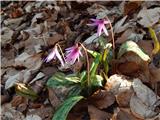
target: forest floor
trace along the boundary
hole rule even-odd
[[[99,40],[95,35],[97,31],[97,27],[93,27],[86,25],[91,22],[90,19],[105,19],[107,17],[110,21],[113,27],[113,33],[109,26],[106,26],[109,36],[101,35],[105,39],[105,43],[113,43],[113,36],[115,43],[115,55],[113,60],[109,64],[109,71],[104,85],[90,96],[85,99],[80,101],[69,113],[66,120],[160,120],[160,36],[160,1],[105,1],[97,2],[99,1],[80,1],[66,1],[21,1],[13,2],[7,1],[1,1],[1,116],[2,120],[51,120],[53,117],[55,112],[66,98],[70,89],[66,87],[54,88],[47,86],[48,79],[52,77],[55,73],[60,72],[67,74],[80,72],[87,68],[85,60],[76,61],[74,65],[63,69],[59,61],[54,59],[51,61],[46,63],[44,60],[57,43],[61,46],[63,53],[67,47],[68,48],[79,42],[83,44],[88,49],[95,51],[101,51]],[[121,52],[119,50],[126,41],[133,41],[139,47],[135,50],[129,50],[130,48],[125,51]],[[91,55],[89,59],[90,64],[94,61]],[[101,73],[101,67],[97,69],[97,73]],[[86,54],[82,52],[83,56]],[[124,54],[119,56],[120,53]]]

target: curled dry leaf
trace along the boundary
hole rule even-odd
[[[108,113],[101,110],[100,110],[92,105],[88,105],[88,110],[90,117],[91,120],[109,120],[111,118],[111,114]]]
[[[90,102],[89,103],[93,104],[95,106],[100,109],[104,109],[108,107],[114,103],[115,101],[115,96],[110,92],[102,90],[98,91],[92,95],[89,99]]]
[[[127,78],[126,76],[122,75],[115,74],[115,75],[110,76],[110,78],[108,79],[106,84],[105,87],[108,91],[110,91],[116,95],[121,92],[128,90],[132,89],[131,88],[132,82],[131,83],[132,80]]]
[[[159,105],[160,103],[157,105],[156,103],[160,98],[160,97],[157,96],[151,89],[146,86],[138,79],[134,79],[133,83],[132,85],[135,93],[136,94],[132,96],[130,102],[130,107],[132,112],[136,117],[144,119],[145,119],[154,117],[159,113],[155,111],[156,106],[160,106]]]

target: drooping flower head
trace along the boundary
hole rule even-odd
[[[45,62],[49,62],[53,59],[57,59],[55,58],[57,57],[59,61],[60,61],[62,66],[64,66],[64,62],[59,52],[58,51],[57,46],[55,46],[50,54],[46,57]]]
[[[82,54],[80,50],[82,48],[77,44],[71,47],[66,49],[66,60],[65,58],[66,62],[66,63],[73,64],[75,63],[78,58],[78,62],[79,61],[79,57],[83,55]]]
[[[94,22],[90,24],[88,24],[86,25],[93,26],[97,26],[98,27],[97,31],[97,35],[100,36],[102,32],[103,31],[106,35],[107,36],[108,36],[108,32],[105,26],[105,25],[110,23],[110,21],[109,20],[97,19],[92,19],[90,20]]]

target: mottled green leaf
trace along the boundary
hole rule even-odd
[[[66,120],[67,116],[69,112],[76,103],[80,101],[83,97],[84,96],[73,96],[75,97],[71,97],[65,100],[63,103],[58,109],[55,113],[52,119],[53,120]]]
[[[55,87],[55,88],[59,87],[63,87],[64,86],[68,87],[75,84],[80,82],[80,80],[77,76],[73,74],[71,75],[67,75],[67,76],[64,74],[59,72],[59,73],[54,74],[47,82],[47,86],[51,87]]]

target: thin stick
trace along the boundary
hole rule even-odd
[[[89,68],[90,68],[88,55],[87,52],[87,51],[83,44],[79,42],[79,43],[83,49],[84,49],[87,62],[87,78],[88,86],[90,87],[91,86],[90,77],[90,72]]]

